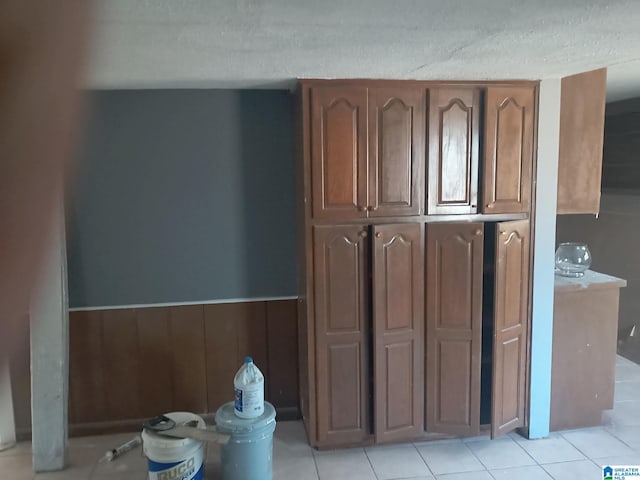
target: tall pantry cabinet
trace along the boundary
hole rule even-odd
[[[485,427],[495,436],[525,425],[528,375],[530,229],[529,220],[533,153],[536,83],[490,84],[395,81],[306,81],[300,83],[297,100],[299,215],[299,307],[301,407],[311,445],[321,448],[439,438],[445,435],[476,435]]]

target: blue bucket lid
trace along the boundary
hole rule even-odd
[[[272,404],[268,402],[264,402],[264,414],[258,417],[251,419],[246,419],[238,417],[234,412],[234,402],[228,402],[220,407],[217,411],[215,417],[216,425],[219,431],[226,433],[237,433],[244,434],[261,431],[275,423],[276,411]]]

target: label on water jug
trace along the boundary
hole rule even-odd
[[[252,384],[247,384],[242,387],[244,388],[234,388],[235,396],[234,407],[237,415],[247,418],[252,418],[260,416],[264,411],[264,393],[263,382]]]
[[[234,402],[234,409],[239,412],[243,412],[243,393],[242,389],[236,388],[233,390],[235,391]]]

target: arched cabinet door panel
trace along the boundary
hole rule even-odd
[[[426,88],[370,88],[368,104],[369,118],[369,192],[368,209],[370,217],[418,215],[422,213],[422,199],[424,195],[425,128]]]
[[[530,228],[528,220],[505,222],[496,225],[496,255],[495,278],[494,317],[493,369],[492,382],[492,438],[502,435],[525,425],[526,386],[527,368],[527,340],[529,309],[529,267],[530,263],[529,248]]]
[[[315,338],[317,381],[317,439],[320,444],[346,444],[363,442],[370,433],[369,364],[368,338],[370,334],[369,307],[368,259],[369,255],[367,232],[367,226],[314,226],[313,240],[315,311]]]
[[[432,223],[427,226],[427,257],[426,296],[427,300],[426,371],[426,431],[468,436],[478,435],[480,430],[481,376],[483,272],[483,250],[484,228],[482,223]]]
[[[530,211],[531,182],[533,155],[535,88],[530,86],[514,86],[512,87],[488,87],[486,92],[483,179],[483,213],[525,213]]]
[[[314,218],[352,218],[367,217],[367,89],[363,87],[315,87],[310,90],[311,108],[311,121],[310,125],[312,185],[312,207]]]
[[[374,408],[374,426],[376,443],[381,443],[414,439],[423,432],[424,390],[424,224],[377,225],[373,227],[374,234],[372,239],[373,261],[372,287],[373,293],[373,322]]]
[[[429,127],[428,196],[427,194],[428,214],[477,214],[478,189],[479,145],[480,127],[479,123],[480,113],[480,89],[470,87],[436,87],[429,90]]]

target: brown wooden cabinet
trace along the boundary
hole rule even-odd
[[[429,90],[429,143],[427,214],[471,214],[477,212],[479,143],[480,127],[479,123],[480,107],[480,92],[478,88],[470,87],[436,87]]]
[[[369,320],[368,248],[367,229],[361,226],[315,226],[314,231],[314,266],[315,327],[317,378],[317,435],[319,444],[345,444],[362,442],[370,433],[369,417],[370,413],[369,386],[369,343],[370,327]]]
[[[502,84],[307,80],[299,90],[300,126],[299,218],[300,223],[299,329],[301,406],[311,445],[324,448],[405,441],[448,435],[474,435],[490,423],[495,437],[525,424],[529,302],[529,223],[536,87],[534,83]],[[493,212],[502,220],[526,218],[521,222],[485,223]]]
[[[483,180],[483,213],[527,213],[530,208],[532,165],[533,159],[535,88],[528,86],[490,87],[487,88],[485,106],[484,145]]]
[[[426,389],[426,431],[472,436],[479,434],[480,422],[480,390],[482,325],[483,224],[479,223],[455,224],[430,224],[427,229],[427,284]]]
[[[417,215],[421,213],[424,187],[425,125],[426,89],[339,87],[315,87],[310,90],[311,106],[311,137],[313,212],[315,218],[349,218]]]
[[[606,68],[562,78],[561,84],[560,139],[558,166],[558,189],[557,214],[576,214],[599,213],[601,188],[606,92]]]
[[[625,280],[588,270],[582,278],[555,277],[552,374],[550,416],[550,430],[574,429],[603,424],[603,411],[614,408],[614,400],[618,322],[620,289],[628,284]]]
[[[398,225],[378,225],[373,227],[373,271],[374,381],[375,438],[378,443],[416,438],[423,430],[424,392],[423,382],[424,376],[424,286],[424,246],[423,225],[415,224]]]

